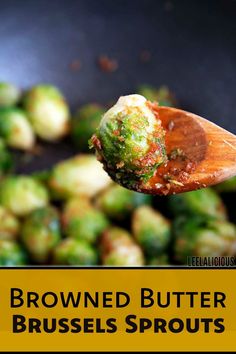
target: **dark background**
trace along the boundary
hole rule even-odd
[[[144,83],[158,85],[167,84],[176,95],[182,107],[217,123],[236,134],[235,104],[236,100],[235,88],[236,84],[236,1],[230,0],[141,0],[28,0],[0,0],[0,79],[13,82],[24,88],[39,82],[53,83],[62,89],[73,108],[82,103],[93,101],[106,103],[117,98],[121,95],[135,92],[137,85]],[[103,73],[97,66],[97,59],[102,53],[118,60],[119,68],[115,73]],[[145,64],[140,61],[140,54],[144,49],[151,52],[151,60]],[[70,65],[74,60],[80,60],[82,65],[79,71],[71,70]],[[63,157],[68,154],[65,146],[61,148]],[[60,153],[54,150],[53,160],[58,153],[58,160]],[[38,167],[44,162],[37,161]]]

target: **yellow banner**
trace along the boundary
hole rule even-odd
[[[235,269],[92,269],[0,269],[0,351],[146,351],[236,351],[236,294]]]

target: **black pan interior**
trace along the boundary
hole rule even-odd
[[[168,85],[175,93],[182,107],[205,117],[236,133],[235,109],[236,63],[236,1],[230,0],[190,0],[118,0],[114,1],[106,0],[0,0],[0,80],[12,81],[24,88],[40,82],[53,83],[62,89],[73,109],[80,104],[91,101],[98,101],[106,104],[115,99],[120,95],[134,92],[139,84],[146,83],[158,86],[164,84]],[[44,168],[52,163],[75,152],[68,142],[53,146],[47,146],[47,153],[20,168],[21,172]],[[104,54],[116,59],[120,65],[115,73],[104,73],[97,67],[97,58]],[[145,63],[140,60],[140,54],[144,51],[150,51],[151,60]],[[81,69],[77,71],[70,68],[71,63],[80,59]]]

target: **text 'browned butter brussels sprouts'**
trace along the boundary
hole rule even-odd
[[[62,94],[56,87],[49,85],[39,85],[32,88],[27,92],[24,101],[24,105],[34,129],[37,135],[41,138],[48,141],[57,141],[68,133],[69,127],[69,109],[67,104]]]
[[[59,217],[57,211],[52,207],[45,207],[34,210],[24,221],[21,233],[22,240],[33,261],[37,263],[47,263],[49,259],[50,254],[53,249],[57,244],[61,238],[60,231],[60,226]]]
[[[143,247],[145,254],[149,257],[153,257],[162,254],[166,249],[169,244],[171,235],[170,225],[169,221],[164,218],[160,213],[149,206],[143,205],[136,209],[134,212],[132,220],[132,230],[135,237],[138,243]]]
[[[65,239],[60,242],[55,248],[53,254],[53,263],[60,265],[75,265],[90,266],[98,264],[98,254],[96,249],[92,247],[89,243],[81,240],[77,240],[69,238],[70,239]]]
[[[73,198],[68,201],[65,206],[64,211],[62,215],[62,221],[65,233],[69,237],[76,238],[74,239],[87,241],[89,243],[95,243],[99,235],[106,229],[109,224],[109,222],[103,213],[92,206],[89,201],[82,197],[76,197],[78,198]]]
[[[1,182],[0,187],[0,204],[8,210],[17,216],[24,216],[28,214],[32,211],[36,209],[48,205],[48,193],[45,187],[31,177],[21,175],[23,176],[14,176],[8,177]]]
[[[53,168],[51,176],[48,183],[55,197],[61,199],[67,198],[72,196],[85,195],[91,197],[95,195],[106,187],[111,183],[111,180],[107,174],[103,169],[101,164],[97,161],[95,156],[87,154],[88,155],[80,155],[59,163]]]
[[[128,188],[139,190],[139,186],[148,181],[153,175],[157,168],[167,160],[164,138],[164,130],[161,125],[161,122],[153,105],[140,95],[127,95],[129,96],[120,97],[117,103],[105,113],[96,132],[91,139],[91,146],[95,147],[98,158],[103,164],[104,168],[115,181]]]
[[[104,265],[117,266],[139,266],[144,264],[144,258],[143,253],[139,245],[135,243],[135,242],[131,235],[125,230],[121,228],[117,227],[111,227],[104,232],[101,239],[101,254],[102,260]]]

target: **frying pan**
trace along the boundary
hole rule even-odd
[[[190,0],[114,0],[0,0],[0,80],[11,81],[24,89],[39,82],[55,84],[62,90],[73,109],[82,103],[94,101],[106,104],[124,94],[134,93],[138,85],[145,83],[157,86],[165,84],[176,94],[182,108],[192,111],[213,121],[236,134],[235,107],[236,65],[236,2],[228,0],[208,1]],[[24,165],[19,167],[19,172],[27,172],[48,167],[53,163],[74,153],[73,147],[66,141],[59,144],[45,146],[46,153]],[[99,55],[106,55],[118,61],[118,70],[112,73],[103,73],[97,64]],[[150,52],[150,60],[144,63],[140,58],[144,50]],[[81,64],[80,70],[71,70],[71,63],[79,60]]]

